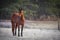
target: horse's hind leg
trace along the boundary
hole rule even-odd
[[[24,25],[22,25],[21,30],[21,36],[23,36],[23,29]]]

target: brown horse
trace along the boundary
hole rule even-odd
[[[21,11],[18,13],[14,13],[11,18],[12,28],[12,32],[14,37],[16,34],[16,30],[18,27],[18,36],[20,36],[20,24],[21,26],[21,36],[23,36],[23,32],[24,22],[24,17],[23,10],[19,10]]]

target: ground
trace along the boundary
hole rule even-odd
[[[34,29],[25,29],[24,27],[23,33],[23,37],[18,37],[17,35],[15,36],[12,35],[11,28],[0,28],[0,40],[60,40],[60,31],[56,30],[46,30]]]
[[[52,21],[51,23],[51,21],[47,22],[48,21],[44,22],[43,21],[39,22],[40,21],[34,22],[35,21],[31,22],[33,21],[27,21],[25,24],[25,26],[23,32],[23,37],[20,37],[16,36],[18,35],[14,36],[12,34],[11,28],[12,30],[11,25],[11,23],[9,22],[0,22],[0,40],[60,40],[60,31],[58,29],[58,25],[56,21]],[[18,30],[18,29],[17,28],[17,30]]]

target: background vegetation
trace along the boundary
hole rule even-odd
[[[57,20],[57,16],[58,17],[60,18],[60,0],[0,0],[0,6],[1,4],[0,9],[0,19],[10,19],[13,12],[14,11],[18,12],[19,7],[20,8],[23,8],[24,10],[25,18],[29,20]]]

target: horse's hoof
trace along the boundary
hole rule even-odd
[[[20,37],[20,35],[17,36]]]
[[[12,35],[15,36],[17,35]]]
[[[23,35],[20,36],[23,37]]]
[[[13,36],[16,36],[14,33]]]
[[[16,36],[16,32],[14,35]]]
[[[16,34],[13,34],[13,36],[16,36]]]

